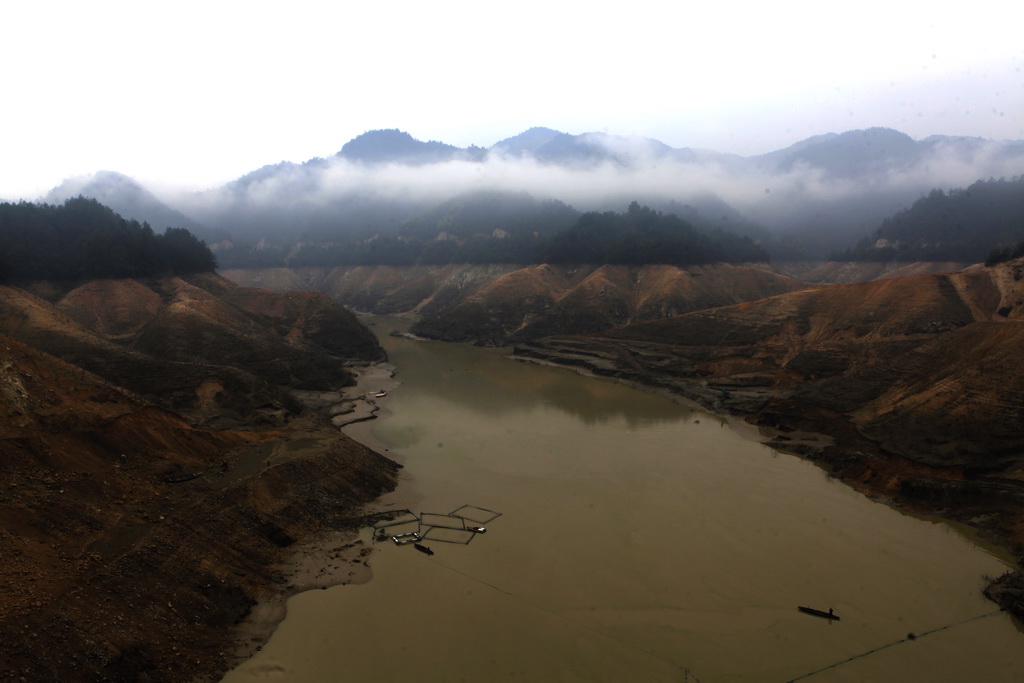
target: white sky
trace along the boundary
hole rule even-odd
[[[637,0],[600,7],[591,2],[405,1],[350,3],[308,1],[7,0],[0,10],[0,61],[4,96],[0,104],[0,197],[34,199],[69,176],[114,169],[151,186],[199,188],[223,183],[266,164],[332,155],[353,137],[375,128],[401,128],[419,139],[486,146],[538,124],[571,133],[594,131],[653,137],[675,147],[701,147],[747,155],[771,151],[816,134],[876,126],[894,127],[920,139],[934,133],[1024,140],[1024,3],[984,0],[965,2],[745,2],[691,3]]]

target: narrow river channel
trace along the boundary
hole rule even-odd
[[[374,544],[370,582],[302,593],[289,601],[287,617],[261,652],[224,678],[229,683],[261,681],[699,681],[703,683],[766,681],[1014,681],[1024,676],[1024,633],[980,593],[985,577],[1005,572],[1006,561],[969,541],[946,524],[909,517],[855,493],[808,463],[744,438],[718,418],[659,395],[553,368],[515,362],[498,350],[388,337],[385,321],[376,327],[397,369],[399,385],[381,400],[386,416],[352,429],[353,436],[381,441],[405,467],[400,487],[378,509],[410,508],[415,513],[447,513],[465,504],[502,513],[468,544],[427,541],[433,556],[387,542]],[[838,622],[800,613],[798,604],[836,611]]]

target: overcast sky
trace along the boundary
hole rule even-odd
[[[201,188],[223,183],[266,164],[332,155],[349,139],[374,128],[401,128],[419,139],[485,146],[539,124],[574,134],[593,131],[654,137],[674,147],[699,147],[747,155],[772,151],[815,134],[878,126],[894,127],[920,139],[934,133],[1024,140],[1024,3],[986,0],[967,2],[729,2],[692,4],[642,0],[605,5],[554,0],[505,3],[394,0],[380,3],[220,1],[10,0],[3,5],[0,44],[4,96],[0,111],[0,197],[34,199],[69,176],[114,169],[151,186]]]

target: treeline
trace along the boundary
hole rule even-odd
[[[551,263],[649,264],[694,265],[718,262],[734,263],[768,261],[768,254],[750,238],[720,230],[701,232],[674,214],[664,214],[633,201],[624,214],[612,212],[591,212],[583,214],[574,226],[547,239],[540,246],[536,262]]]
[[[958,261],[981,262],[995,250],[1002,251],[1011,248],[1024,238],[1024,175],[1007,179],[979,181],[966,188],[946,192],[936,189],[906,209],[885,220],[872,236],[864,238],[856,246],[831,256],[832,260],[854,261]]]
[[[991,266],[1011,260],[1024,257],[1024,240],[1015,246],[995,250],[989,254],[985,261],[985,266]]]
[[[296,243],[274,243],[264,240],[259,243],[233,243],[228,247],[218,246],[217,257],[221,268],[317,267],[399,265],[436,265],[478,263],[531,263],[536,253],[538,239],[531,235],[511,235],[500,237],[492,235],[475,235],[467,238],[445,237],[440,239],[401,235],[376,235],[369,238]]]
[[[699,230],[672,213],[664,214],[633,202],[625,213],[608,212],[576,214],[563,205],[548,207],[518,225],[511,221],[502,222],[508,229],[498,228],[491,218],[473,215],[476,220],[467,220],[464,210],[457,221],[447,214],[443,220],[410,222],[405,232],[397,235],[378,234],[360,239],[313,241],[298,245],[282,243],[236,244],[217,253],[222,267],[231,268],[375,265],[434,265],[480,263],[581,263],[697,265],[703,263],[769,261],[767,253],[750,238],[721,230]],[[486,231],[469,234],[471,224]]]
[[[38,279],[69,280],[84,278],[134,278],[214,271],[218,265],[210,248],[184,228],[167,228],[163,234],[156,234],[148,224],[127,220],[94,199],[76,197],[59,205],[27,203],[0,203],[0,279],[11,281]]]

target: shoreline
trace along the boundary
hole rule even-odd
[[[652,375],[650,383],[639,377],[626,377],[598,372],[591,366],[577,362],[560,363],[550,359],[511,353],[509,359],[563,368],[585,376],[614,381],[665,396],[676,402],[703,410],[724,421],[742,437],[814,464],[828,476],[834,477],[865,497],[893,508],[903,513],[942,522],[976,546],[1008,563],[1009,568],[1002,576],[985,578],[984,595],[1024,625],[1024,541],[999,528],[982,528],[971,523],[972,519],[987,518],[999,514],[999,509],[985,510],[972,518],[948,506],[943,508],[926,496],[918,499],[901,495],[900,480],[912,481],[916,475],[914,465],[907,466],[899,456],[882,453],[875,443],[861,436],[872,452],[858,454],[860,459],[830,457],[829,450],[840,450],[836,435],[818,431],[774,427],[754,422],[754,411],[727,411],[706,384],[686,390],[677,383],[668,386]],[[858,444],[855,451],[866,444]],[[900,462],[888,462],[895,458]]]
[[[759,431],[757,427],[747,422],[741,421],[735,416],[731,415],[722,416],[716,411],[711,411],[715,417],[705,417],[704,414],[700,415],[701,419],[706,425],[711,424],[715,430],[719,425],[719,417],[723,417],[731,425],[741,426],[744,430],[743,437],[748,440],[753,439],[758,442],[763,443],[767,437],[764,433]],[[375,447],[380,446],[386,448],[378,441],[372,442],[365,440],[367,436],[371,437],[375,427],[381,427],[371,420],[370,422],[364,422],[356,423],[345,429],[346,433],[363,443],[371,447]],[[288,666],[286,661],[287,655],[285,651],[279,649],[277,650],[268,650],[256,661],[267,665],[264,670],[269,671],[270,666],[276,664],[284,666]],[[693,401],[679,396],[668,393],[662,388],[640,385],[635,386],[651,393],[660,394],[687,405],[691,405],[698,406]],[[396,491],[385,495],[385,497],[370,504],[370,507],[376,508],[396,498],[396,493],[400,496],[404,495],[401,489],[396,489]],[[382,564],[373,568],[378,573],[376,577],[378,581],[383,580],[385,571],[390,569],[390,564]],[[386,401],[382,401],[383,405],[378,413],[379,416],[386,417],[389,412],[386,407]],[[309,605],[317,601],[317,596],[307,596],[302,605]],[[345,617],[347,622],[351,621],[348,617],[347,610],[341,611],[336,607],[332,612],[339,613]],[[344,671],[346,665],[343,660],[339,660],[339,663],[335,667],[338,672]],[[409,387],[409,393],[404,396],[397,393],[393,394],[397,399],[400,395],[403,398],[412,398],[412,387]],[[392,430],[388,429],[383,429],[378,432],[384,436],[389,436]],[[333,595],[343,599],[345,594],[340,592]],[[767,450],[762,450],[762,457],[770,454]],[[702,413],[708,409],[703,406],[699,406]],[[388,561],[391,558],[385,558],[381,557],[382,562]],[[411,458],[410,462],[417,462],[417,458]],[[573,374],[579,374],[575,369]],[[406,378],[411,380],[411,374]],[[376,611],[372,606],[370,610]],[[357,620],[355,628],[358,628]],[[512,372],[516,372],[513,367]],[[527,368],[523,368],[523,373]],[[400,402],[400,406],[405,405]],[[413,372],[410,368],[409,373]],[[393,423],[395,427],[399,426]],[[819,477],[823,480],[825,477]],[[594,378],[599,379],[596,375]],[[234,681],[230,683],[238,683]],[[646,402],[642,405],[647,405]]]
[[[367,559],[373,550],[360,537],[361,533],[357,528],[325,532],[295,551],[292,556],[273,568],[286,584],[280,592],[260,599],[252,606],[249,614],[236,628],[228,660],[228,666],[215,680],[219,681],[261,650],[287,616],[287,602],[292,596],[311,590],[322,590],[339,585],[367,583],[373,576]]]
[[[312,536],[293,550],[285,560],[272,568],[283,584],[279,590],[258,599],[245,619],[236,626],[231,646],[225,648],[229,666],[215,680],[220,681],[261,650],[287,616],[287,603],[294,596],[311,590],[325,590],[335,586],[364,584],[373,579],[371,560],[375,549],[372,536],[364,526],[323,531]],[[336,431],[404,467],[391,452],[389,446],[374,436],[371,425],[376,418],[388,416],[389,412],[382,404],[385,399],[372,396],[381,391],[391,391],[401,383],[395,379],[396,367],[384,362],[351,367],[357,382],[336,392],[307,392],[305,399],[315,410],[326,411]],[[362,516],[394,507],[404,507],[415,502],[416,496],[409,496],[409,487],[397,485],[394,489],[365,504],[360,511]],[[409,480],[399,472],[398,483]],[[292,457],[303,457],[301,451]]]
[[[870,488],[864,482],[832,472],[823,456],[826,449],[834,446],[835,437],[821,432],[788,431],[757,424],[749,419],[750,414],[725,410],[714,389],[706,386],[695,388],[697,395],[691,396],[664,385],[648,384],[641,380],[603,375],[586,367],[509,354],[507,358],[567,369],[587,377],[610,380],[664,396],[676,402],[709,413],[722,421],[744,438],[810,462],[867,497],[909,514],[944,522],[975,545],[1011,564],[1018,559],[1004,541],[953,517],[917,509],[911,504]],[[225,676],[259,651],[287,615],[287,601],[298,593],[341,585],[366,583],[374,578],[371,563],[374,547],[370,534],[363,527],[317,535],[295,550],[287,561],[276,568],[289,583],[276,595],[259,601],[240,629],[235,656]],[[332,415],[331,422],[346,436],[404,466],[387,445],[373,434],[374,419],[389,416],[385,397],[374,398],[372,394],[382,391],[390,392],[402,384],[394,377],[398,370],[387,362],[352,368],[357,378],[355,385],[343,389],[320,408]],[[402,472],[395,488],[363,506],[362,513],[367,514],[392,508],[414,508],[418,499],[409,475]],[[999,583],[999,577],[987,577],[984,594],[1006,610],[1002,602],[988,593]]]

